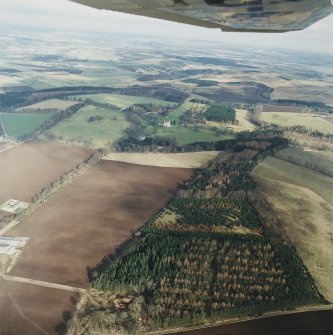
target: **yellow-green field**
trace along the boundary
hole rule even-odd
[[[11,137],[16,138],[21,136],[32,132],[39,127],[42,123],[50,118],[54,114],[52,113],[19,113],[1,113],[1,117],[5,127],[7,135]]]
[[[207,127],[198,127],[190,126],[186,127],[182,126],[175,126],[169,128],[165,127],[157,129],[156,135],[171,138],[175,138],[178,144],[185,144],[197,142],[212,142],[225,140],[234,138],[234,136],[232,135],[219,134],[217,135],[215,131]]]
[[[165,167],[186,168],[198,168],[206,165],[209,161],[217,156],[219,152],[217,151],[203,151],[199,152],[179,153],[126,153],[118,152],[112,153],[103,159],[110,160],[119,161],[136,164],[144,165]]]
[[[77,99],[90,99],[99,103],[107,103],[115,105],[121,108],[127,107],[137,103],[152,103],[156,105],[171,106],[175,105],[175,103],[170,102],[158,99],[147,97],[134,96],[117,94],[94,94],[90,95],[83,95],[73,96],[70,98]]]
[[[310,168],[329,175],[333,175],[333,153],[325,151],[305,151],[300,148],[287,148],[277,153],[276,157],[284,160]]]
[[[305,113],[283,112],[266,112],[260,114],[260,120],[268,123],[277,124],[283,126],[298,126],[296,125],[302,126],[310,130],[315,131],[319,131],[326,134],[333,133],[333,119],[331,116],[326,118],[319,116],[313,117],[311,113]]]
[[[255,129],[256,126],[248,120],[248,111],[243,109],[236,109],[236,121],[237,119],[239,121],[239,125],[235,127],[241,128],[240,129],[241,131],[246,130],[251,130]]]
[[[253,172],[254,175],[263,178],[280,181],[307,188],[317,194],[331,204],[333,204],[333,179],[308,168],[304,167],[273,157],[267,157],[262,163],[257,166]]]
[[[19,108],[16,110],[33,109],[55,109],[64,110],[75,104],[76,103],[70,100],[52,99],[49,100],[47,100],[30,105]]]
[[[123,113],[118,111],[112,111],[93,106],[85,106],[68,119],[62,121],[54,127],[50,129],[50,132],[58,138],[67,142],[83,144],[93,147],[102,147],[108,144],[114,143],[118,139],[124,135],[124,130],[130,126]],[[89,122],[88,119],[92,116],[100,116],[104,119],[94,122]]]
[[[333,287],[332,283],[333,273],[333,266],[327,266],[333,264],[333,247],[332,243],[333,227],[332,223],[333,211],[333,206],[308,188],[297,186],[293,184],[259,177],[255,177],[259,189],[267,200],[278,219],[280,224],[305,264],[314,279],[319,290],[329,302],[333,302]]]
[[[333,266],[326,266],[333,263],[333,247],[332,243],[333,227],[332,223],[333,211],[333,178],[317,172],[311,169],[273,157],[267,157],[253,172],[258,188],[269,203],[289,239],[296,248],[301,258],[315,280],[317,287],[327,300],[333,303],[333,288],[332,284]],[[317,167],[328,170],[332,169],[332,162],[333,154],[328,152],[313,152],[303,151],[297,148],[289,148],[279,152],[277,156],[286,159],[290,159],[303,165],[316,163]]]

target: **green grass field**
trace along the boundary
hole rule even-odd
[[[333,152],[305,151],[298,148],[287,148],[277,153],[276,157],[307,167],[312,168],[316,170],[321,171],[327,174],[333,174]]]
[[[253,174],[261,177],[285,182],[307,188],[318,194],[328,202],[333,204],[333,178],[324,175],[307,168],[273,157],[267,157],[262,163],[257,166],[253,172]]]
[[[69,100],[53,99],[49,99],[51,100],[47,100],[30,105],[19,108],[16,110],[33,109],[42,109],[55,108],[60,110],[64,110],[75,104],[75,102]]]
[[[175,126],[170,128],[157,128],[157,135],[171,138],[175,138],[179,144],[185,144],[197,142],[211,142],[224,140],[234,138],[232,135],[222,135],[216,136],[215,132],[208,128],[199,127],[195,130],[194,126],[182,127]]]
[[[260,120],[269,123],[277,124],[283,126],[296,126],[298,125],[303,126],[308,129],[314,131],[316,130],[326,134],[333,133],[333,123],[324,118],[318,117],[314,117],[309,113],[304,113],[282,112],[266,112],[260,114]]]
[[[76,142],[88,145],[94,147],[102,147],[109,143],[113,143],[122,136],[124,135],[124,130],[130,126],[129,122],[125,119],[125,115],[121,112],[117,111],[112,111],[93,106],[86,106],[69,118],[61,122],[54,127],[50,129],[50,132],[59,138],[69,142]],[[87,122],[90,116],[100,116],[104,118],[96,122]]]
[[[2,119],[4,123],[7,134],[12,137],[16,138],[26,134],[30,133],[39,127],[42,123],[50,118],[54,113],[5,113],[1,115]]]
[[[137,103],[152,103],[157,105],[168,106],[174,106],[175,103],[153,98],[147,97],[133,96],[117,94],[94,94],[90,95],[82,95],[69,97],[75,99],[90,99],[97,102],[102,103],[107,103],[115,105],[121,108],[127,107]]]

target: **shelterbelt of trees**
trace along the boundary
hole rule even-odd
[[[288,145],[279,129],[270,128],[241,133],[236,141],[229,143],[228,152],[216,158],[205,168],[198,170],[191,181],[186,184],[176,197],[141,229],[133,240],[125,244],[117,256],[106,257],[96,269],[90,269],[89,273],[94,289],[105,292],[125,292],[130,297],[125,308],[120,311],[116,309],[94,309],[95,322],[91,321],[90,330],[113,329],[130,332],[153,330],[172,326],[201,324],[222,318],[249,315],[257,315],[269,310],[289,308],[305,304],[324,302],[311,277],[294,249],[288,242],[272,240],[267,225],[253,206],[247,196],[247,191],[254,188],[255,184],[250,174],[258,162]],[[89,315],[89,305],[86,313]]]

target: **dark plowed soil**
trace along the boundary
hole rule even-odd
[[[86,173],[78,178],[59,192],[23,222],[7,233],[12,236],[22,236],[30,238],[19,260],[11,271],[13,275],[80,287],[88,287],[87,267],[93,267],[106,255],[115,252],[118,246],[131,237],[135,231],[139,228],[171,198],[177,188],[178,184],[188,179],[192,173],[191,169],[166,168],[146,166],[110,161],[101,161]]]

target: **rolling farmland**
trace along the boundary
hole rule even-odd
[[[32,196],[39,192],[43,188],[48,186],[63,174],[76,166],[86,159],[91,155],[92,151],[85,149],[72,147],[55,143],[41,142],[30,141],[30,142],[23,143],[8,150],[0,153],[1,164],[0,165],[0,175],[4,177],[0,179],[0,202],[1,204],[11,198],[17,199],[23,201],[30,202]]]
[[[333,215],[332,194],[333,178],[328,176],[328,172],[332,173],[331,165],[332,161],[330,153],[322,152],[306,152],[296,148],[289,148],[277,153],[278,157],[291,160],[293,164],[280,159],[269,157],[254,170],[254,175],[259,189],[267,200],[280,221],[283,228],[315,280],[317,287],[327,300],[333,302],[333,292],[331,282],[333,274],[333,267],[328,265],[333,264],[333,250],[331,238],[333,231],[331,219]],[[326,175],[322,174],[316,171],[325,171]],[[309,168],[302,167],[306,164]]]
[[[49,99],[51,100],[47,100],[43,101],[30,105],[19,108],[16,110],[35,109],[53,109],[64,110],[77,103],[69,100],[53,99]]]
[[[137,103],[152,103],[156,105],[171,106],[175,105],[175,103],[170,102],[154,98],[148,97],[132,96],[128,95],[116,94],[93,94],[95,95],[74,96],[71,98],[76,99],[90,99],[99,103],[106,103],[110,104],[115,105],[120,108],[124,108]]]
[[[26,220],[9,231],[9,236],[26,236],[31,238],[19,260],[10,274],[81,287],[88,287],[87,266],[94,267],[105,255],[115,252],[118,246],[131,237],[133,233],[145,223],[151,215],[161,208],[174,193],[177,185],[191,176],[192,169],[174,169],[142,166],[118,162],[102,161],[55,195],[50,201],[30,215]]]
[[[1,117],[4,123],[5,129],[8,136],[12,137],[17,138],[23,135],[28,134],[32,132],[39,127],[42,123],[50,118],[54,114],[52,113],[2,113]]]
[[[333,179],[310,169],[290,163],[274,157],[268,157],[254,169],[254,174],[261,177],[289,183],[310,189],[326,200],[328,203],[333,204]]]
[[[262,112],[260,115],[260,120],[268,123],[277,124],[281,126],[302,126],[312,131],[318,131],[327,134],[332,133],[333,124],[332,121],[332,116],[325,117],[318,115],[314,116],[310,113],[304,113],[286,112],[284,111],[280,112]]]
[[[71,298],[74,294],[70,292],[49,288],[3,280],[0,277],[0,335],[16,335],[20,334],[31,335],[59,335],[59,330],[65,329],[65,324],[66,318],[73,314],[74,310],[74,306]]]
[[[50,129],[49,133],[53,134],[56,138],[69,142],[84,144],[91,147],[103,147],[109,143],[113,143],[118,139],[124,135],[124,130],[129,127],[130,123],[126,119],[125,114],[116,110],[115,111],[107,110],[99,107],[89,106],[85,106],[72,116],[69,118],[62,121]],[[96,116],[101,118],[101,120],[96,122],[89,122],[89,117],[96,117]]]

